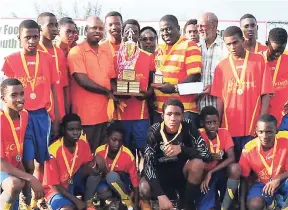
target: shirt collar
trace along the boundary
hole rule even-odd
[[[223,43],[223,39],[217,34],[216,38],[213,43],[212,43],[210,47],[214,45],[215,44],[219,46]],[[205,40],[201,39],[200,38],[199,46],[206,46]]]

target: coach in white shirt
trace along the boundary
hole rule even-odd
[[[206,106],[212,106],[216,107],[216,97],[210,96],[211,85],[213,81],[215,69],[219,62],[228,56],[228,51],[225,44],[223,39],[217,34],[218,20],[217,16],[213,13],[204,13],[198,20],[198,28],[200,36],[200,43],[202,54],[202,63],[201,80],[204,85],[204,89],[203,93],[199,95],[198,102],[199,111]]]

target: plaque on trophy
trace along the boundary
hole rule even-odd
[[[120,47],[119,52],[118,50],[117,61],[119,70],[117,82],[117,93],[114,94],[117,95],[123,95],[140,96],[140,81],[137,81],[136,78],[135,66],[138,58],[139,56],[140,50],[136,42],[133,41],[133,35],[134,33],[132,29],[128,29],[128,34],[127,41],[124,42]]]

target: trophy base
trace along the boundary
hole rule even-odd
[[[163,75],[158,74],[154,74],[153,77],[153,83],[158,84],[163,84],[164,78],[163,80]]]
[[[114,92],[113,95],[118,96],[129,96],[140,97],[144,97],[144,94],[142,93],[138,93],[124,92],[120,92],[116,91],[118,92]]]

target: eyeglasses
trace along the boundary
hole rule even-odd
[[[149,41],[153,41],[157,38],[155,37],[141,37],[140,39],[141,41],[145,41],[145,42],[149,40]]]

